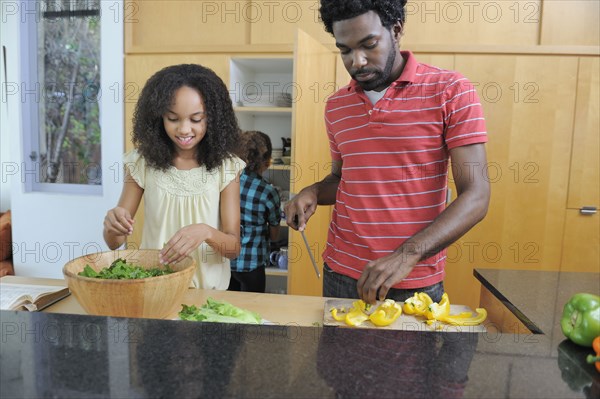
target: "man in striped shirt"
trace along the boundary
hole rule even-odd
[[[409,51],[400,51],[399,44],[405,19],[405,0],[359,0],[348,2],[322,0],[320,11],[326,30],[333,34],[352,81],[329,98],[325,110],[325,119],[333,164],[331,173],[322,181],[305,188],[286,207],[287,224],[302,231],[318,205],[335,205],[329,230],[327,246],[323,254],[325,265],[323,296],[358,297],[369,303],[386,298],[402,301],[417,291],[429,293],[434,301],[439,301],[443,292],[445,248],[468,231],[486,215],[490,194],[489,183],[486,179],[486,154],[484,145],[487,137],[481,104],[472,84],[458,73],[419,63]],[[456,200],[446,207],[449,158],[458,195]]]

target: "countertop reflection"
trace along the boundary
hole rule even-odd
[[[367,330],[330,327],[258,326],[163,320],[131,319],[62,314],[1,311],[0,318],[2,328],[0,397],[11,397],[249,397],[316,397],[321,398],[352,397],[403,398],[536,397],[585,398],[598,397],[600,378],[581,365],[578,358],[585,353],[569,345],[557,352],[546,335],[520,335],[415,331]]]

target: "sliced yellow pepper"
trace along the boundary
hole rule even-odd
[[[473,317],[471,312],[464,312],[454,315],[450,315],[450,304],[448,296],[445,292],[439,303],[434,303],[426,293],[416,293],[413,297],[407,299],[403,305],[403,309],[406,314],[412,314],[418,316],[424,316],[428,325],[432,325],[437,320],[448,324],[460,326],[471,326],[481,324],[487,317],[487,311],[483,308],[476,308],[477,315]]]
[[[444,293],[440,302],[438,303],[435,302],[429,305],[424,315],[429,320],[439,320],[444,317],[449,316],[450,312],[450,304],[448,294]]]
[[[487,317],[487,311],[483,308],[476,308],[477,316],[472,317],[468,317],[460,316],[463,314],[455,315],[449,315],[444,317],[439,320],[452,325],[463,326],[471,326],[481,324]]]
[[[370,309],[371,305],[366,303],[362,300],[358,300],[353,302],[353,307],[350,311],[346,316],[344,320],[348,326],[359,326],[365,321],[369,319],[369,316],[364,312]]]
[[[361,300],[353,301],[353,307],[347,311],[345,308],[331,308],[330,312],[333,318],[338,321],[342,321],[351,326],[357,326],[361,324],[365,321],[370,317],[363,312],[372,306],[368,304]]]
[[[451,317],[460,318],[468,318],[472,317],[472,312],[467,311],[454,315],[450,315]]]
[[[358,309],[365,313],[369,311],[372,305],[370,304],[365,303],[363,300],[357,300],[352,303],[353,305],[353,309]]]
[[[369,315],[368,317],[360,308],[355,307],[352,311],[347,314],[344,321],[345,321],[347,325],[352,326],[358,326],[364,322],[365,321],[369,319]]]
[[[429,295],[425,293],[415,293],[413,297],[409,298],[404,302],[403,309],[404,313],[409,314],[420,315],[424,315],[428,308],[433,302]]]
[[[340,313],[342,314],[338,314],[338,309],[336,308],[331,308],[331,310],[330,311],[333,318],[338,321],[344,321],[347,314],[345,311],[345,309],[340,309]]]
[[[369,316],[369,320],[376,326],[388,326],[394,322],[402,313],[402,306],[394,301],[390,299],[386,299],[383,304],[382,304]]]

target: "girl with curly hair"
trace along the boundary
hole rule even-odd
[[[278,238],[280,219],[280,199],[276,189],[261,176],[270,165],[272,152],[272,144],[268,135],[259,131],[248,131],[241,134],[238,154],[247,164],[240,178],[241,194],[241,249],[239,257],[231,262],[231,276],[229,290],[235,291],[264,292],[266,283],[265,268],[269,261],[270,242]]]
[[[198,266],[193,281],[194,287],[210,289],[227,289],[230,276],[229,260],[239,255],[240,209],[240,195],[239,174],[246,164],[233,153],[239,138],[239,130],[227,88],[221,79],[211,70],[199,65],[185,64],[166,67],[155,74],[148,80],[141,93],[133,117],[133,141],[135,149],[125,155],[125,179],[122,193],[117,206],[107,212],[104,222],[104,239],[111,250],[120,247],[134,230],[134,216],[143,197],[145,204],[141,248],[161,248],[160,261],[164,263],[174,263],[189,255],[194,258]]]

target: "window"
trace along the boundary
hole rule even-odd
[[[23,2],[21,42],[23,74],[22,101],[23,109],[24,153],[25,183],[26,191],[52,191],[96,194],[101,192],[101,132],[99,120],[100,114],[100,0],[43,0]]]

